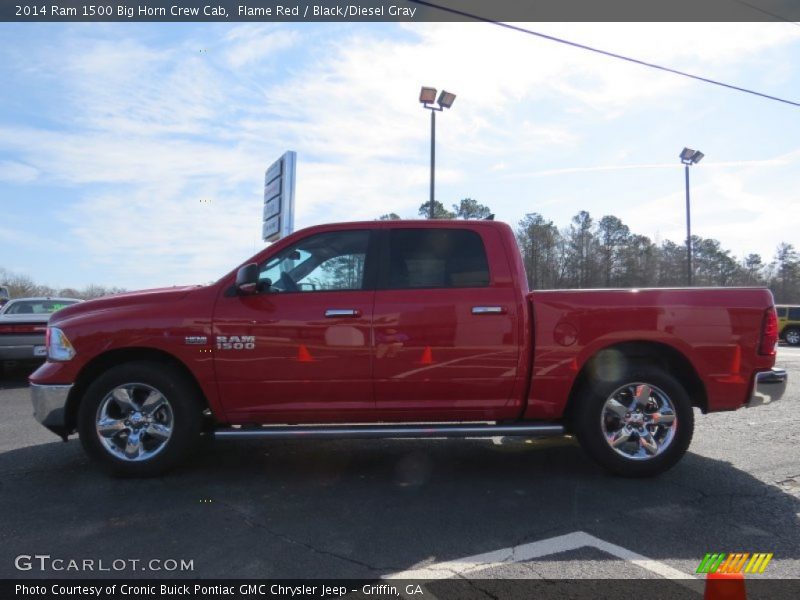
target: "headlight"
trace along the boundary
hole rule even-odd
[[[70,361],[75,355],[75,350],[67,337],[61,329],[54,327],[48,327],[46,335],[47,356],[49,360],[58,361]]]

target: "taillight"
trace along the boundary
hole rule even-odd
[[[9,324],[5,325],[0,325],[0,334],[26,334],[45,333],[46,329],[46,326],[42,324]]]
[[[778,321],[776,311],[774,307],[770,307],[765,313],[763,321],[761,340],[759,347],[759,354],[764,355],[775,355],[778,341]]]

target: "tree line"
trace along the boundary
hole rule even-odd
[[[92,284],[82,288],[56,288],[34,282],[30,277],[12,272],[0,267],[0,285],[7,287],[11,298],[28,297],[62,297],[88,299],[127,291],[121,288],[103,286]]]
[[[655,242],[648,237],[634,232],[619,218],[613,215],[604,215],[597,221],[586,211],[579,211],[567,226],[561,228],[538,212],[528,213],[517,225],[515,231],[531,289],[670,287],[686,286],[687,279],[687,255],[685,242],[677,243],[670,240]],[[765,286],[771,289],[777,303],[800,304],[800,255],[791,243],[778,243],[774,256],[766,260],[754,252],[738,259],[717,240],[693,235],[692,240],[693,286]],[[491,216],[491,209],[470,198],[465,198],[449,210],[439,202],[434,202],[434,219],[481,219]],[[429,218],[429,202],[424,202],[419,209],[419,217]],[[387,213],[379,219],[400,219],[396,213]]]
[[[518,223],[515,231],[531,289],[558,289],[620,287],[679,287],[687,284],[686,245],[667,240],[656,243],[648,237],[634,232],[615,215],[606,215],[595,221],[588,211],[579,211],[566,227],[560,228],[539,213],[529,213]],[[766,261],[756,252],[737,259],[715,239],[692,236],[693,285],[698,286],[765,286],[771,289],[777,303],[800,304],[800,255],[791,243],[778,243],[774,256]],[[11,297],[38,296],[57,296],[87,299],[126,291],[121,288],[92,285],[82,288],[56,288],[36,283],[29,277],[10,272],[0,267],[0,285],[7,286]],[[492,209],[471,198],[465,198],[448,210],[441,202],[434,202],[434,219],[484,219],[492,216]],[[424,202],[419,209],[419,217],[429,218],[429,202]],[[402,218],[394,212],[381,215],[381,220]]]

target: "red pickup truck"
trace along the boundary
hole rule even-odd
[[[493,221],[380,221],[317,226],[297,232],[265,249],[212,285],[151,290],[107,297],[64,308],[53,315],[47,333],[47,361],[30,378],[34,414],[41,423],[65,439],[76,430],[87,453],[117,475],[156,475],[179,463],[203,436],[222,438],[320,438],[538,436],[574,434],[590,456],[612,472],[627,476],[649,476],[675,465],[691,443],[695,406],[704,412],[731,410],[780,398],[786,385],[786,372],[773,369],[778,333],[773,298],[767,289],[657,289],[528,291],[523,263],[510,226]]]

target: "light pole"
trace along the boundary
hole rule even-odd
[[[685,167],[686,216],[687,235],[686,239],[687,253],[687,285],[692,287],[692,247],[691,228],[690,203],[689,167],[699,162],[705,155],[701,152],[688,148],[684,148],[680,155],[681,162]]]
[[[451,107],[456,96],[452,93],[443,90],[436,101],[436,97],[437,89],[429,87],[422,87],[421,90],[419,100],[423,107],[431,111],[431,126],[430,181],[430,195],[429,218],[434,219],[435,156],[435,113]],[[433,106],[435,101],[438,106]]]

